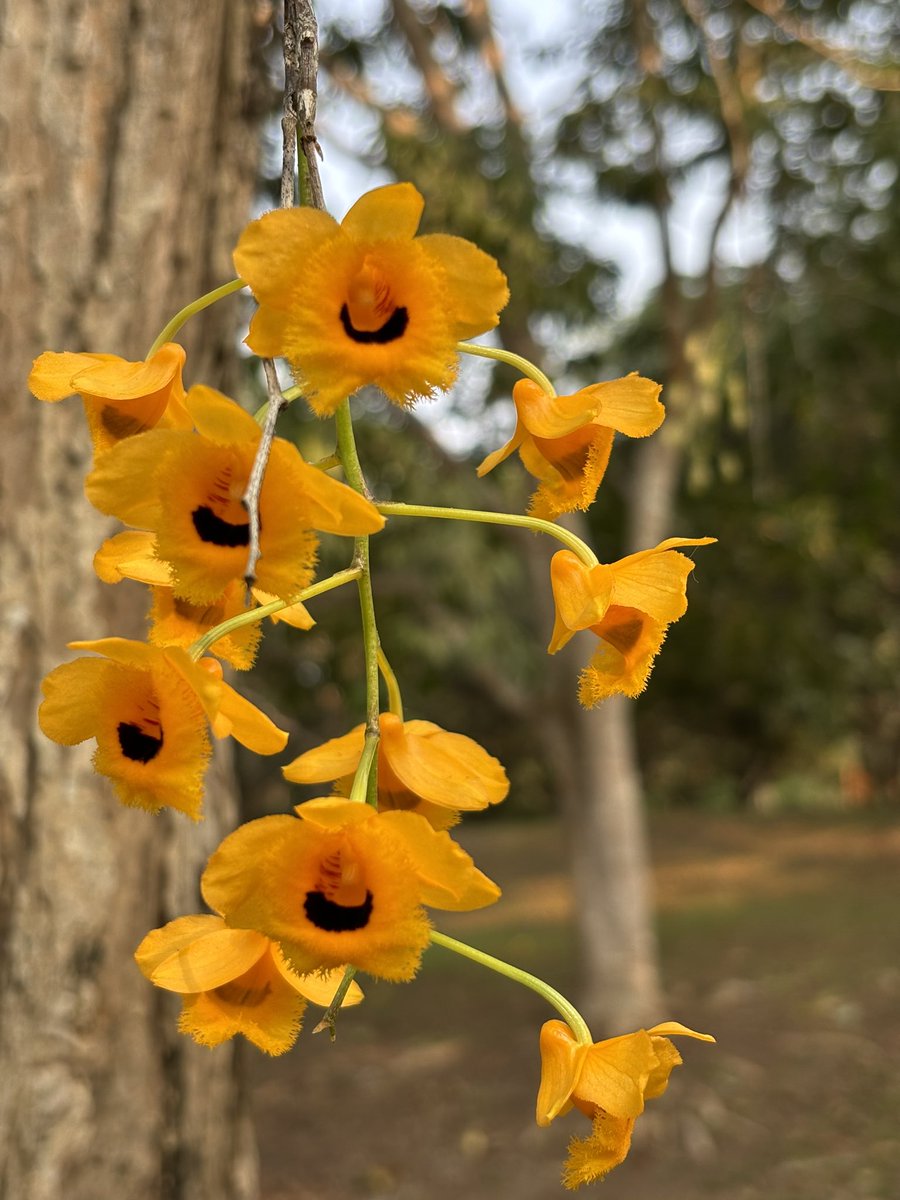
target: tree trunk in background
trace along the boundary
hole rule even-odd
[[[617,695],[593,710],[581,710],[575,719],[586,797],[576,815],[572,848],[575,889],[584,958],[585,1011],[600,1028],[612,1033],[656,1023],[664,1017],[653,909],[651,861],[646,828],[643,787],[636,741],[634,701]],[[686,366],[680,343],[670,345],[679,328],[669,307],[669,364],[664,393],[669,415],[661,429],[636,447],[626,515],[625,555],[650,548],[679,531],[672,529],[683,456],[678,418],[687,400]]]
[[[660,1020],[662,999],[653,908],[651,863],[646,830],[643,787],[634,736],[633,701],[615,695],[596,710],[579,709],[573,720],[579,736],[584,795],[574,828],[571,849],[576,901],[581,915],[580,928],[583,957],[583,1008],[596,1029],[613,1034],[648,1026]]]
[[[256,124],[248,102],[257,56],[252,5],[231,0],[67,0],[8,4],[0,0],[0,347],[4,367],[0,411],[0,662],[0,832],[2,836],[0,992],[0,1193],[4,1200],[244,1200],[256,1194],[255,1152],[230,1045],[211,1053],[175,1033],[175,999],[151,987],[132,964],[132,951],[146,931],[179,914],[198,911],[198,872],[211,849],[237,821],[229,757],[218,755],[211,769],[204,825],[123,808],[90,766],[92,744],[66,749],[44,739],[35,723],[40,678],[67,656],[66,641],[112,635],[143,637],[144,589],[99,584],[91,569],[92,554],[112,528],[82,497],[91,450],[79,401],[50,406],[29,397],[25,382],[32,358],[45,349],[104,351],[139,360],[167,318],[193,297],[233,276],[228,252],[249,210],[257,153]],[[227,387],[237,301],[226,302],[189,326],[187,379]]]
[[[616,696],[594,709],[583,709],[576,700],[578,676],[591,654],[590,639],[579,635],[548,661],[549,686],[538,725],[559,789],[561,806],[566,817],[580,955],[580,985],[578,1003],[596,1035],[621,1033],[660,1021],[662,1000],[653,912],[651,865],[645,822],[643,789],[634,736],[632,701]],[[553,627],[553,605],[544,547],[531,538],[530,566],[533,571],[535,603],[545,609],[542,622],[547,631]],[[590,542],[583,518],[574,515],[559,521]]]

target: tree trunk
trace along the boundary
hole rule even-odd
[[[651,1025],[663,1018],[653,906],[651,866],[645,823],[643,788],[635,744],[632,701],[616,695],[594,710],[579,709],[573,721],[578,732],[584,795],[572,841],[573,880],[579,912],[583,962],[583,1008],[596,1030],[613,1034]]]
[[[584,958],[585,1012],[597,1026],[611,1033],[655,1023],[665,1017],[653,912],[651,861],[646,829],[643,787],[636,740],[634,701],[616,695],[594,710],[581,710],[575,721],[586,796],[577,815],[572,846],[574,880]],[[675,532],[672,526],[683,456],[677,420],[683,409],[685,385],[677,373],[684,359],[671,353],[668,360],[674,364],[664,393],[669,404],[669,421],[653,436],[636,447],[634,472],[629,490],[625,553],[649,549]]]
[[[121,1196],[133,1200],[244,1200],[256,1194],[255,1153],[230,1045],[211,1054],[176,1033],[173,999],[148,985],[131,960],[143,933],[176,915],[198,911],[197,878],[205,856],[237,819],[229,757],[218,755],[211,770],[204,825],[123,808],[90,765],[91,747],[61,748],[40,735],[35,719],[41,677],[65,658],[67,640],[115,635],[142,637],[144,598],[136,585],[103,586],[92,573],[92,555],[111,528],[81,494],[91,450],[78,400],[47,406],[29,396],[25,382],[32,358],[45,349],[103,351],[139,360],[166,319],[190,299],[233,275],[228,252],[249,210],[257,150],[249,93],[256,55],[251,4],[216,0],[74,0],[11,5],[0,0],[0,350],[4,368],[0,412],[0,660],[5,665],[0,690],[0,937],[0,1196],[7,1200],[90,1200]],[[235,300],[192,323],[187,343],[189,380],[227,386],[221,367],[233,358]]]
[[[583,709],[576,700],[578,674],[589,658],[589,635],[580,635],[547,662],[548,682],[536,726],[552,766],[567,827],[581,967],[579,1005],[597,1035],[620,1033],[659,1021],[662,998],[651,888],[651,864],[645,823],[643,787],[636,749],[631,701],[615,696],[593,710]],[[554,613],[545,546],[532,537],[525,544],[539,624],[550,634]],[[512,323],[503,329],[504,345],[534,362],[539,358],[538,349],[524,325]],[[573,513],[559,520],[589,543],[591,539],[584,517]]]
[[[576,702],[577,679],[591,652],[589,635],[576,636],[548,664],[548,687],[537,726],[554,773],[567,826],[581,969],[578,1003],[596,1035],[621,1033],[659,1021],[662,1001],[652,900],[651,866],[645,823],[642,783],[635,744],[631,704],[625,697],[613,697],[595,709],[584,709]],[[553,608],[545,550],[531,538],[530,567],[533,573],[535,602],[543,610],[542,623],[548,632],[553,626]],[[560,522],[590,541],[583,518],[571,515]]]

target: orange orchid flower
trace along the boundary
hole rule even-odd
[[[423,817],[411,812],[380,812],[362,803],[329,796],[296,806],[296,816],[275,815],[248,822],[225,839],[210,859],[200,885],[205,900],[231,927],[256,930],[279,943],[290,966],[302,974],[349,964],[384,979],[403,981],[413,977],[431,930],[422,905],[453,911],[469,911],[495,902],[501,893],[446,832],[436,832]]]
[[[340,224],[324,212],[307,207],[274,210],[247,226],[233,255],[237,271],[250,286],[260,305],[252,320],[246,343],[260,357],[286,357],[312,408],[321,416],[333,413],[340,402],[366,384],[376,384],[395,404],[406,405],[452,385],[458,366],[457,342],[494,328],[509,295],[506,280],[494,259],[463,238],[440,234],[415,237],[425,201],[410,183],[398,183],[370,191],[359,199]]]
[[[101,511],[154,535],[156,557],[170,565],[174,595],[197,606],[216,602],[232,581],[244,578],[249,542],[249,519],[242,502],[262,431],[253,418],[232,400],[200,384],[190,389],[185,402],[197,432],[156,429],[125,441],[101,457],[85,484],[88,499]],[[261,556],[256,574],[259,588],[289,602],[311,581],[318,543],[314,530],[354,537],[382,529],[385,520],[364,496],[305,462],[296,447],[281,438],[274,439],[259,500]]]
[[[152,645],[189,647],[213,628],[231,617],[250,610],[245,602],[246,587],[243,581],[232,580],[216,600],[196,605],[175,595],[170,565],[157,557],[155,536],[147,531],[128,530],[106,540],[94,556],[93,564],[98,577],[113,585],[127,578],[150,586],[151,599],[149,640]],[[261,621],[239,627],[215,642],[209,652],[239,670],[248,670],[252,666],[262,635]],[[309,630],[316,622],[302,603],[297,603],[269,616],[275,622],[280,620],[298,629]],[[277,598],[254,587],[251,591],[255,603],[262,606]]]
[[[341,980],[343,969],[302,977],[289,968],[277,944],[255,931],[228,928],[220,916],[200,914],[178,918],[146,935],[134,954],[142,973],[157,986],[183,996],[179,1030],[205,1046],[216,1047],[239,1033],[269,1055],[281,1055],[295,1043],[307,1001],[328,1008]],[[341,1007],[359,1004],[364,997],[359,985],[352,981]]]
[[[486,457],[477,470],[481,478],[517,450],[525,468],[541,482],[531,501],[530,511],[535,517],[552,520],[563,513],[590,507],[607,468],[615,431],[637,438],[649,435],[660,426],[666,413],[658,398],[661,386],[634,373],[623,378],[588,386],[569,396],[550,396],[530,378],[517,381],[512,392],[518,420],[512,437],[504,446]]]
[[[120,802],[154,812],[169,806],[197,820],[201,816],[203,779],[210,754],[207,726],[218,737],[232,736],[257,754],[276,754],[285,748],[287,737],[265,715],[222,680],[222,668],[213,658],[196,663],[179,647],[162,648],[120,638],[69,643],[72,649],[93,651],[99,658],[79,658],[55,668],[42,682],[44,698],[38,713],[40,728],[51,739],[63,745],[74,745],[94,737],[98,745],[93,760],[95,771],[110,778]]]
[[[686,583],[695,563],[674,548],[711,544],[715,538],[670,538],[651,549],[632,554],[614,563],[589,567],[569,550],[560,550],[551,559],[551,582],[555,604],[555,624],[547,652],[554,654],[578,631],[591,630],[601,642],[581,676],[579,694],[582,705],[590,707],[618,692],[633,698],[644,689],[669,625],[680,618],[687,610]]]
[[[636,1118],[643,1112],[646,1100],[656,1098],[665,1091],[672,1070],[683,1061],[669,1037],[682,1035],[713,1043],[713,1036],[696,1032],[676,1022],[667,1022],[644,1030],[592,1044],[578,1043],[568,1025],[556,1019],[544,1023],[540,1034],[541,1078],[536,1107],[536,1120],[540,1127],[576,1107],[592,1120],[592,1134],[586,1139],[572,1138],[563,1176],[565,1187],[572,1189],[602,1177],[626,1158]]]
[[[134,363],[110,354],[45,352],[35,360],[28,381],[29,388],[38,399],[54,403],[77,392],[83,400],[95,457],[127,438],[155,427],[190,429],[192,420],[184,407],[185,393],[181,378],[186,353],[178,343],[166,343],[146,361]]]
[[[457,823],[461,811],[477,811],[504,800],[510,786],[502,765],[475,741],[463,735],[447,732],[431,722],[420,720],[403,721],[391,712],[380,714],[380,737],[378,749],[378,806],[380,811],[402,810],[420,813],[435,829],[446,829]],[[363,751],[365,726],[359,725],[351,732],[304,753],[283,768],[284,777],[293,782],[307,784],[336,781],[339,792],[347,795]]]

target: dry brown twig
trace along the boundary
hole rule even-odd
[[[285,73],[284,106],[282,122],[283,138],[283,158],[281,200],[282,208],[294,203],[294,173],[297,133],[299,127],[299,146],[305,161],[305,173],[308,196],[304,201],[316,209],[324,209],[325,204],[318,163],[321,152],[315,130],[317,102],[318,49],[318,27],[310,0],[285,0],[284,57]]]
[[[318,27],[310,0],[284,0],[283,56],[285,77],[282,124],[283,146],[280,199],[282,208],[292,207],[296,201],[295,170],[298,144],[304,158],[306,191],[310,206],[320,209],[325,207],[318,162],[321,151],[315,132],[318,60]],[[256,578],[256,567],[261,554],[259,500],[278,417],[287,404],[281,389],[273,359],[263,359],[262,363],[266,378],[268,402],[263,429],[248,482],[241,502],[249,516],[249,543],[248,558],[244,576],[247,592],[246,603],[251,603],[251,590]]]
[[[256,576],[256,568],[260,555],[260,531],[259,500],[263,481],[269,458],[278,417],[287,404],[280,387],[275,365],[273,359],[263,359],[262,363],[266,378],[268,401],[262,433],[244,495],[242,497],[242,503],[249,516],[249,554],[244,578],[247,591],[246,604],[251,604],[251,592]]]

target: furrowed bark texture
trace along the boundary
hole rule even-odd
[[[0,711],[0,1196],[5,1200],[246,1200],[256,1194],[255,1149],[240,1095],[234,1049],[203,1050],[175,1032],[177,1001],[146,983],[131,958],[143,933],[177,915],[198,911],[197,879],[206,855],[237,820],[229,757],[218,755],[211,770],[203,825],[123,808],[90,766],[92,744],[63,749],[42,737],[35,720],[41,676],[68,657],[67,640],[144,633],[145,589],[103,586],[92,573],[92,555],[114,526],[90,508],[81,490],[91,451],[79,400],[46,405],[29,396],[25,381],[33,358],[44,349],[104,351],[139,360],[166,319],[186,302],[233,275],[229,250],[248,212],[257,150],[251,95],[257,56],[252,4],[243,0],[35,0],[17,4],[0,2],[0,347],[4,370],[0,388]],[[186,380],[226,387],[238,302],[234,299],[190,324]]]

